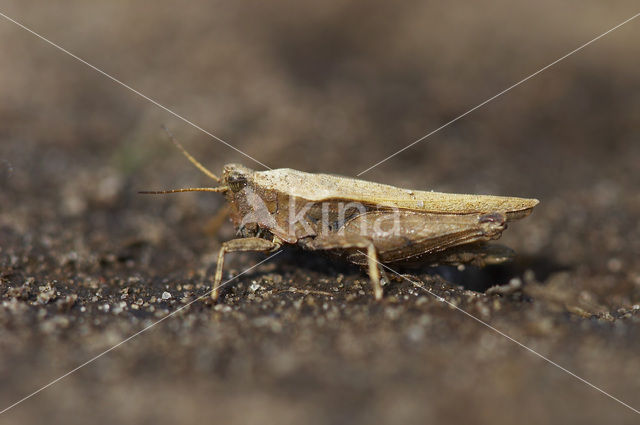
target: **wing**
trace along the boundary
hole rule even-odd
[[[319,202],[334,199],[378,205],[384,207],[405,209],[440,214],[486,214],[494,212],[504,213],[509,220],[519,219],[528,215],[539,202],[537,199],[484,195],[454,194],[404,189],[378,183],[329,174],[313,174],[290,169],[277,169],[253,173],[256,183],[287,194],[314,202]]]
[[[348,221],[341,230],[346,238],[359,235],[371,240],[377,249],[380,260],[384,263],[394,262],[422,256],[425,262],[432,262],[431,256],[435,254],[457,246],[492,240],[499,238],[506,227],[506,218],[503,214],[493,213],[485,215],[473,214],[458,215],[452,214],[438,214],[412,211],[386,212],[381,211],[364,213]],[[355,262],[353,258],[349,257],[350,261]]]

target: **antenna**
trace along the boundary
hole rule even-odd
[[[230,189],[226,186],[220,186],[215,188],[186,188],[169,190],[155,191],[139,191],[138,194],[167,194],[185,192],[224,192]]]
[[[199,162],[182,146],[164,124],[162,128],[167,134],[170,139],[174,144],[193,165],[206,175],[214,180],[219,183],[220,179],[213,173],[205,167]]]

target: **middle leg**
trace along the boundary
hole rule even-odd
[[[308,243],[305,247],[312,250],[341,250],[356,249],[367,250],[361,254],[366,255],[369,276],[373,289],[375,299],[379,301],[383,296],[383,290],[380,280],[382,267],[378,259],[377,250],[373,242],[369,239],[365,237],[352,235],[346,236],[337,234],[333,235],[314,239]],[[383,270],[382,275],[386,278]]]

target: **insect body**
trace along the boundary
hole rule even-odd
[[[196,188],[147,193],[169,193],[187,191],[207,191],[223,193],[231,208],[231,216],[238,238],[223,243],[219,255],[211,296],[217,298],[226,253],[241,251],[275,252],[284,244],[294,244],[306,250],[331,252],[353,263],[367,267],[375,298],[379,301],[383,295],[381,280],[385,276],[381,265],[410,261],[419,261],[426,264],[456,264],[471,263],[477,265],[495,264],[509,259],[513,252],[506,247],[485,244],[488,240],[499,239],[508,222],[528,216],[539,200],[511,197],[453,194],[401,189],[397,187],[334,175],[307,173],[291,169],[278,169],[266,171],[255,171],[238,164],[225,165],[221,179],[207,170],[173,140],[194,165],[210,177],[219,182],[219,186],[212,188]]]

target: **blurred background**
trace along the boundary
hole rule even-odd
[[[1,0],[0,11],[267,165],[353,176],[637,13],[635,1],[443,2],[330,1],[304,4],[293,1],[90,2],[74,1],[34,4]],[[244,423],[444,422],[519,423],[596,421],[636,422],[635,413],[407,284],[397,283],[382,306],[372,302],[365,277],[358,270],[290,252],[230,288],[226,306],[196,305],[1,416],[0,423],[72,422],[76,421],[158,423],[209,420]],[[203,292],[220,242],[234,235],[228,224],[215,231],[211,220],[222,205],[222,198],[204,193],[146,198],[136,192],[212,184],[182,157],[160,129],[165,124],[198,159],[216,173],[229,161],[262,167],[1,17],[0,20],[0,399],[4,408]],[[640,20],[633,21],[367,173],[362,178],[416,189],[533,197],[542,200],[531,217],[507,230],[502,241],[520,253],[516,265],[455,280],[447,274],[421,273],[423,282],[488,322],[632,405],[639,408],[640,232]],[[486,288],[518,278],[526,289],[515,294],[491,295]],[[263,257],[236,256],[230,263],[238,273]],[[342,288],[332,296],[287,291],[289,287],[330,291]]]

